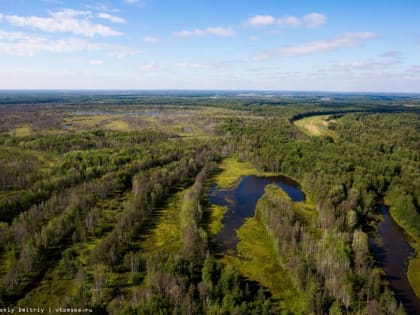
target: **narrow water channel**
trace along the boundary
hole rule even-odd
[[[275,184],[282,188],[290,197],[294,201],[303,201],[305,198],[304,194],[299,188],[298,183],[284,176],[260,177],[251,175],[243,177],[235,188],[230,190],[219,189],[216,187],[210,187],[208,195],[210,203],[222,206],[228,206],[228,210],[225,215],[222,221],[223,227],[216,237],[217,240],[220,245],[220,249],[224,252],[230,249],[235,249],[238,242],[236,231],[243,223],[245,219],[254,215],[256,205],[259,198],[263,195],[266,185],[271,184]]]
[[[371,240],[371,249],[376,257],[382,265],[391,288],[394,293],[397,300],[403,304],[408,315],[420,315],[420,300],[415,294],[411,287],[407,277],[408,259],[415,254],[414,250],[406,240],[404,232],[391,217],[385,205],[380,205],[380,209],[383,215],[383,220],[378,227],[378,234],[379,242]]]

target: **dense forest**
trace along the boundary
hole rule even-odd
[[[298,93],[289,95],[241,97],[231,92],[217,93],[176,92],[104,93],[3,92],[0,100],[0,308],[39,307],[55,313],[62,312],[106,314],[418,314],[404,304],[391,287],[380,260],[371,250],[382,218],[377,205],[384,203],[418,256],[410,258],[407,276],[415,293],[420,299],[420,97],[411,95],[330,95],[326,102],[321,95]],[[212,205],[208,197],[209,188],[217,185],[230,190],[239,182],[245,163],[256,175],[279,174],[295,179],[306,196],[305,202],[293,202],[283,190],[275,185],[268,185],[258,202],[253,216],[237,231],[240,239],[237,252],[223,252],[217,242],[218,226],[222,225],[225,209]],[[274,265],[283,270],[295,299],[288,304],[283,293],[274,290],[257,276],[253,278],[241,268],[241,247],[255,230],[262,236],[262,247],[268,248]],[[231,184],[223,187],[223,179]]]

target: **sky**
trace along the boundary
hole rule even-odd
[[[420,0],[368,0],[334,1],[296,0],[292,1],[272,0],[117,0],[109,1],[83,0],[0,0],[0,89],[184,89],[332,91],[353,92],[420,92]]]

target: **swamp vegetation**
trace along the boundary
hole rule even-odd
[[[407,276],[416,295],[420,299],[420,97],[411,95],[329,95],[328,101],[315,94],[301,94],[241,97],[231,92],[221,92],[215,97],[209,92],[186,92],[102,93],[5,92],[0,95],[0,307],[82,308],[102,314],[415,314],[389,285],[388,277],[369,245],[382,218],[377,205],[383,200],[418,256],[410,257]],[[237,242],[233,248],[224,251],[218,236],[225,226],[223,220],[234,200],[227,198],[222,206],[212,203],[211,192],[215,189],[228,191],[239,187],[244,176],[271,177],[280,175],[289,177],[305,195],[304,200],[295,201],[278,185],[269,183],[257,201],[255,209],[236,229]]]

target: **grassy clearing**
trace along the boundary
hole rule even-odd
[[[329,123],[333,121],[328,121],[329,115],[321,115],[319,116],[312,116],[300,119],[294,122],[297,127],[307,134],[311,136],[330,136],[334,138],[338,137],[337,133],[329,129],[328,128]]]
[[[165,207],[161,211],[161,215],[158,224],[151,232],[146,239],[142,242],[141,246],[145,252],[152,253],[159,251],[169,252],[173,253],[179,250],[182,244],[181,241],[182,231],[180,230],[179,215],[186,190],[183,190],[170,197]]]
[[[124,204],[129,197],[129,193],[126,193],[113,199],[98,200],[96,207],[99,211],[98,217],[98,221],[93,231],[93,235],[91,235],[87,238],[87,242],[83,242],[78,247],[76,244],[77,252],[81,254],[79,254],[78,259],[81,265],[88,265],[89,263],[91,251],[95,248],[95,246],[111,232],[119,217],[124,210]]]
[[[261,176],[272,176],[279,175],[276,173],[259,171],[248,162],[240,162],[233,158],[225,158],[219,166],[221,172],[219,173],[212,179],[220,189],[230,189],[234,187],[239,181],[242,176],[252,175]]]
[[[259,282],[262,286],[267,288],[270,291],[274,298],[279,300],[281,308],[291,310],[295,313],[301,313],[305,311],[302,308],[306,303],[303,295],[295,289],[292,280],[288,274],[288,271],[283,268],[276,253],[272,239],[267,232],[262,224],[255,218],[249,218],[245,222],[237,232],[240,241],[237,246],[238,256],[227,255],[222,259],[225,263],[235,265],[242,274],[250,280]]]
[[[146,112],[134,115],[126,114],[118,114],[112,113],[108,114],[88,115],[70,115],[65,118],[64,122],[70,130],[80,130],[101,129],[121,131],[127,132],[137,130],[144,130],[146,129],[160,131],[165,133],[176,134],[183,137],[193,137],[214,136],[214,130],[218,121],[222,118],[215,118],[209,115],[206,110],[202,109],[194,110],[190,109],[176,110],[166,109],[168,110]]]
[[[228,209],[228,207],[226,206],[211,205],[210,208],[211,213],[210,217],[210,221],[209,230],[212,235],[215,235],[219,233],[219,232],[223,227],[222,220],[224,216]]]
[[[68,117],[67,117],[63,120],[66,124],[74,126],[75,129],[81,128],[82,129],[98,127],[101,123],[111,118],[111,116],[109,115],[73,115]]]
[[[122,131],[127,132],[132,131],[136,128],[133,128],[128,120],[126,115],[120,114],[114,115],[116,114],[99,114],[97,115],[70,115],[64,119],[64,124],[68,125],[70,130],[76,131],[81,130],[87,130],[102,129],[116,131]]]
[[[317,222],[316,221],[318,214],[318,212],[316,211],[314,206],[310,200],[305,200],[307,201],[299,202],[294,202],[292,203],[293,209],[299,221],[305,224],[306,226],[311,227],[313,226],[313,222]]]
[[[416,258],[410,260],[409,262],[408,273],[407,273],[409,281],[416,295],[420,298],[420,257],[417,256]],[[420,249],[418,248],[417,248],[417,253]]]
[[[249,112],[212,107],[185,107],[181,108],[149,109],[140,108],[133,113],[113,112],[106,113],[102,112],[97,114],[93,113],[80,115],[74,114],[68,114],[63,121],[67,131],[73,131],[99,129],[103,129],[123,131],[127,132],[137,130],[156,130],[164,133],[175,134],[181,137],[202,138],[211,138],[215,137],[215,131],[220,122],[224,121],[228,118],[241,116],[248,119],[261,119],[262,117],[249,115]]]
[[[113,121],[108,122],[104,125],[104,129],[106,129],[116,131],[124,131],[126,132],[131,131],[131,127],[130,126],[126,121],[122,120],[111,120]]]
[[[21,126],[16,128],[10,132],[11,135],[17,137],[23,137],[30,136],[32,133],[32,129],[30,125],[28,124]]]

